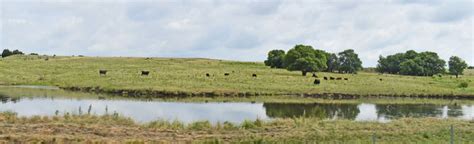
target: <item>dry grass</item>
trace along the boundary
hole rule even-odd
[[[452,119],[420,118],[404,118],[387,123],[365,122],[356,122],[348,120],[339,120],[331,121],[312,118],[298,118],[278,119],[269,122],[261,121],[247,121],[238,126],[231,123],[220,123],[212,126],[207,122],[197,122],[185,125],[177,121],[170,122],[158,121],[145,124],[136,124],[126,118],[110,116],[91,116],[87,115],[44,117],[18,118],[14,113],[0,113],[0,141],[21,142],[37,142],[41,141],[50,142],[124,142],[187,142],[193,141],[222,142],[282,142],[287,143],[294,142],[355,143],[369,143],[372,139],[372,134],[376,134],[378,143],[448,143],[450,137],[449,129],[452,124],[455,129],[455,138],[456,142],[468,143],[474,141],[474,121],[465,121]]]

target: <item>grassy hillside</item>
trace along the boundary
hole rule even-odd
[[[323,80],[320,85],[313,85],[314,78],[309,75],[303,78],[300,72],[292,72],[282,69],[271,69],[262,63],[213,60],[205,59],[135,58],[64,57],[56,57],[26,56],[12,56],[0,60],[0,84],[7,85],[52,85],[73,88],[80,90],[114,92],[123,93],[123,90],[143,94],[154,94],[158,92],[172,94],[186,94],[186,95],[207,93],[211,95],[231,95],[288,94],[308,94],[339,93],[363,95],[457,95],[474,96],[474,72],[469,71],[462,77],[457,79],[447,75],[442,77],[424,77],[389,75],[380,75],[376,73],[362,72],[356,75],[329,73],[318,73],[319,77],[327,76],[348,78],[348,81],[340,80]],[[109,71],[106,76],[99,76],[99,69],[105,69]],[[150,76],[140,76],[142,70],[150,70]],[[457,88],[461,82],[466,82],[470,85],[466,88]],[[206,73],[210,73],[211,77],[206,77]],[[224,73],[229,73],[229,76],[224,76]],[[252,74],[257,74],[257,77],[252,77]]]

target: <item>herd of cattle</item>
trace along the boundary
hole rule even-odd
[[[99,74],[100,76],[104,76],[106,75],[108,71],[106,70],[99,70]],[[147,76],[151,73],[148,71],[141,71],[141,75],[143,76]],[[228,76],[231,74],[229,73],[224,73],[224,76]],[[206,73],[206,76],[208,77],[212,76],[208,73]],[[257,74],[252,74],[252,77],[257,77]]]
[[[324,76],[323,79],[326,80],[344,80],[348,81],[349,80],[348,78],[336,77],[328,77]],[[321,81],[318,76],[314,73],[313,73],[312,77],[316,78],[313,83],[317,85],[318,85],[322,82]],[[107,74],[107,70],[99,70],[100,77],[101,76],[105,76]],[[148,71],[141,71],[141,75],[143,76],[147,76],[151,73]],[[211,77],[211,74],[207,73],[206,72],[206,77]],[[224,73],[224,76],[228,76],[231,74],[229,73]],[[257,74],[252,74],[252,77],[257,77]],[[381,81],[383,81],[383,79],[378,79]]]

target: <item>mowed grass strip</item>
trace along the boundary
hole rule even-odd
[[[310,75],[303,77],[300,72],[293,72],[282,69],[272,69],[259,62],[245,62],[190,58],[141,58],[119,57],[48,57],[47,61],[45,56],[11,56],[0,60],[0,84],[7,85],[47,85],[63,87],[91,87],[106,91],[126,90],[145,91],[159,91],[175,93],[195,93],[236,94],[241,93],[274,95],[287,94],[309,94],[338,93],[364,95],[399,95],[404,96],[427,95],[461,95],[474,96],[474,76],[472,70],[467,70],[461,78],[455,78],[449,75],[430,77],[404,76],[361,72],[355,75],[349,74],[327,73],[321,72],[317,74],[322,81],[320,85],[313,85],[314,78]],[[350,80],[323,80],[323,76],[347,78]],[[108,71],[106,76],[99,76],[100,68]],[[151,71],[149,76],[141,76],[141,70]],[[466,89],[458,87],[461,82],[465,82],[469,85]],[[223,74],[229,72],[229,77]],[[206,73],[212,75],[207,78]],[[258,77],[251,77],[254,73]]]

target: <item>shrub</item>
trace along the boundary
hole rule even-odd
[[[209,121],[197,121],[199,122],[194,122],[188,125],[189,128],[195,130],[202,130],[211,128],[211,125]]]
[[[468,83],[467,82],[463,82],[459,84],[458,87],[461,88],[467,88],[468,87]]]

